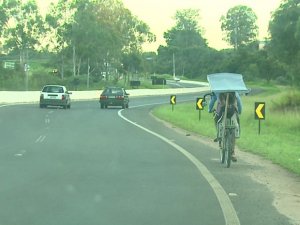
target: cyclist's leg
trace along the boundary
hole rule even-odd
[[[214,140],[214,142],[217,142],[218,140],[218,134],[219,130],[218,125],[218,117],[219,117],[217,113],[215,111],[214,116],[215,117],[213,117],[216,129],[217,133],[217,136]]]
[[[236,111],[236,121],[237,125],[236,129],[238,129],[238,137],[240,137],[240,121],[238,113]],[[235,153],[235,141],[236,137],[234,134],[234,138],[233,142],[234,141],[233,145],[232,156],[232,161],[236,162],[237,160]]]
[[[219,133],[220,131],[220,126],[219,128],[221,121],[222,123],[222,115],[220,115],[216,113],[214,117],[215,124],[217,132],[217,136],[214,140],[214,142],[219,142],[220,145],[220,137],[219,139],[220,135]]]

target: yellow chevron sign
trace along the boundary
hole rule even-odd
[[[197,98],[196,103],[196,109],[201,110],[203,110],[203,104],[202,106],[203,100],[203,98]]]
[[[176,103],[176,95],[171,95],[170,98],[170,104],[175,105]]]
[[[265,102],[255,102],[255,119],[264,120],[265,118]]]

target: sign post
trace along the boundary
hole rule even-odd
[[[265,120],[265,102],[255,102],[255,119],[258,120],[259,120],[258,134],[260,134],[261,128],[261,120]]]

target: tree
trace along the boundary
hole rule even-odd
[[[273,13],[272,18],[269,24],[269,29],[271,36],[270,48],[271,48],[273,53],[282,60],[288,63],[295,61],[295,57],[299,53],[300,47],[300,5],[299,0],[285,0],[275,12]]]
[[[271,36],[270,43],[268,47],[269,51],[278,59],[285,64],[287,69],[286,71],[290,79],[293,84],[297,83],[300,85],[299,63],[300,57],[300,4],[299,0],[284,0],[278,9],[273,13],[272,18],[269,24],[269,29]]]
[[[58,4],[51,3],[49,12],[46,16],[46,24],[48,40],[46,47],[48,51],[52,52],[56,52],[58,53],[64,50],[67,46],[71,44],[70,37],[71,35],[72,25],[74,22],[74,11],[73,7],[74,3],[72,1],[60,0],[56,3]]]
[[[3,32],[3,28],[7,28],[9,19],[11,15],[12,10],[13,10],[18,3],[16,2],[18,1],[8,0],[3,0],[0,6],[0,30],[1,34]]]
[[[103,72],[104,70],[108,76],[109,68],[115,69],[120,67],[123,58],[121,53],[125,53],[129,55],[139,55],[141,50],[141,45],[146,41],[150,41],[154,40],[154,36],[150,31],[148,25],[134,17],[129,10],[125,8],[122,2],[118,0],[100,0],[91,2],[81,1],[77,1],[77,9],[74,16],[74,21],[75,23],[73,31],[73,43],[76,47],[77,55],[81,59],[87,57],[99,62],[100,65],[104,65]]]
[[[157,54],[158,53],[150,51],[152,52],[143,52],[141,58],[142,56],[142,66],[143,72],[145,72],[147,74],[153,74],[153,76],[156,72],[157,62]]]
[[[256,40],[258,32],[258,28],[256,24],[257,18],[256,14],[254,13],[252,9],[246,6],[239,5],[232,8],[228,10],[226,16],[223,15],[220,19],[222,31],[225,33],[225,40],[236,49],[240,47],[241,45],[245,45],[250,43],[255,40]]]
[[[4,32],[5,44],[4,46],[9,52],[17,50],[20,52],[20,64],[23,65],[25,64],[28,58],[28,51],[38,49],[40,44],[39,39],[40,41],[40,36],[43,30],[43,21],[41,15],[40,15],[35,1],[33,0],[27,2],[23,4],[20,0],[12,1],[13,5],[10,6],[16,6],[12,10],[9,16],[9,26],[8,23]]]
[[[57,35],[56,40],[58,49],[70,55],[73,60],[73,74],[79,74],[83,64],[85,64],[88,72],[91,65],[93,70],[98,69],[102,72],[108,73],[109,68],[116,68],[120,67],[123,52],[140,52],[142,43],[154,40],[154,36],[147,25],[133,16],[129,10],[124,7],[123,3],[119,0],[78,0],[71,4],[65,4],[65,1],[60,0],[59,4],[54,8],[48,19],[50,27],[55,30]],[[64,15],[61,14],[63,7],[66,11]]]
[[[168,31],[164,33],[164,37],[168,46],[176,48],[196,47],[203,46],[207,46],[206,41],[202,36],[201,33],[202,31],[198,24],[199,18],[200,20],[199,10],[191,9],[183,9],[185,10],[180,10],[176,11],[175,15],[176,25]]]
[[[199,10],[191,9],[186,9],[182,10],[178,10],[175,15],[176,25],[163,34],[167,44],[166,48],[162,46],[158,49],[158,59],[164,59],[164,63],[168,63],[168,66],[164,66],[164,71],[169,69],[169,74],[172,70],[172,61],[173,55],[176,62],[176,71],[183,75],[187,72],[191,75],[189,68],[191,68],[191,63],[195,61],[193,60],[198,57],[198,52],[200,52],[207,47],[206,40],[202,37],[201,33],[202,31],[198,23],[200,15],[199,14]]]
[[[70,0],[66,1],[67,0],[58,0],[57,4],[51,3],[50,8],[50,12],[46,16],[46,22],[48,42],[46,46],[47,51],[54,52],[58,55],[57,63],[61,65],[57,67],[61,68],[59,70],[62,79],[64,78],[65,68],[65,64],[68,58],[71,58],[73,63],[73,75],[75,76],[76,69],[75,64],[75,47],[72,47],[72,34],[74,22],[74,14],[76,9],[74,1]]]

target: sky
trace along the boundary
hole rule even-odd
[[[226,15],[228,10],[233,7],[239,5],[244,5],[250,7],[254,11],[258,18],[257,20],[257,24],[259,28],[259,39],[262,40],[268,36],[268,24],[271,18],[271,14],[279,7],[282,0],[123,0],[124,5],[135,15],[150,26],[151,31],[155,34],[157,39],[156,43],[144,46],[144,50],[152,50],[156,51],[159,45],[165,45],[163,33],[175,25],[174,15],[177,10],[191,8],[200,10],[200,16],[201,18],[199,22],[200,27],[202,27],[204,31],[203,35],[207,40],[210,47],[220,50],[229,47],[226,42],[222,40],[223,36],[221,29],[221,24],[219,21],[222,15]]]
[[[268,36],[268,24],[271,18],[271,14],[279,7],[282,0],[123,0],[124,5],[136,16],[147,24],[149,25],[151,32],[155,34],[157,39],[155,43],[143,45],[143,49],[146,51],[156,51],[159,45],[166,45],[162,34],[175,26],[175,21],[174,17],[177,10],[190,8],[195,9],[199,9],[201,19],[199,20],[199,24],[204,31],[202,35],[206,38],[209,46],[218,50],[230,47],[222,40],[224,36],[222,35],[220,19],[222,15],[226,15],[228,10],[233,7],[239,5],[244,5],[250,7],[258,17],[257,24],[259,28],[259,39],[262,40]],[[54,0],[36,0],[42,9],[42,10],[46,10],[48,4]]]

